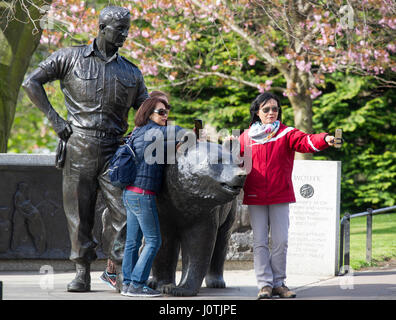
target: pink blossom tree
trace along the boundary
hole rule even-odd
[[[177,28],[166,27],[167,34],[176,33],[178,38],[170,37],[164,40],[165,47],[172,42],[173,52],[183,51],[188,42],[194,41],[190,26],[195,21],[199,22],[202,34],[215,25],[218,30],[218,37],[231,32],[242,52],[251,52],[247,63],[253,67],[259,61],[276,70],[286,81],[286,87],[281,90],[289,98],[294,111],[295,126],[307,132],[312,132],[312,100],[321,94],[320,87],[324,84],[324,74],[340,71],[372,76],[387,86],[395,86],[396,82],[388,80],[386,72],[396,72],[396,65],[394,57],[395,49],[396,9],[394,1],[384,0],[349,1],[345,5],[343,1],[300,1],[296,0],[280,1],[222,1],[188,0],[184,1],[162,1],[163,8],[171,9],[174,15],[182,13],[188,22]],[[271,89],[272,80],[269,79],[263,83],[256,83],[249,80],[247,73],[236,77],[229,73],[223,73],[222,68],[210,69],[195,61],[190,66],[186,60],[180,61],[179,55],[166,52],[166,54],[156,53],[161,60],[157,65],[167,67],[175,72],[182,69],[197,75],[215,75],[221,78],[233,79],[246,85],[255,86],[261,91]],[[154,32],[164,35],[158,28],[154,28]],[[150,8],[145,0],[146,12]],[[163,16],[154,16],[164,21]],[[159,26],[167,24],[155,22]],[[225,58],[223,64],[228,63]],[[142,52],[147,55],[147,50]]]
[[[207,77],[217,77],[221,86],[223,80],[255,88],[259,91],[273,90],[288,97],[293,108],[295,126],[306,132],[312,132],[312,101],[321,94],[326,74],[338,71],[370,76],[386,86],[396,86],[390,74],[396,72],[395,51],[396,7],[393,0],[339,0],[319,1],[297,0],[241,0],[237,1],[217,0],[115,0],[110,3],[129,8],[132,18],[131,32],[122,53],[137,61],[144,74],[154,76],[152,85],[159,88],[163,82],[175,86]],[[43,32],[42,41],[54,43],[65,38],[92,39],[97,33],[98,10],[89,7],[88,2],[72,0],[53,0],[53,15],[57,20],[66,22],[67,28]],[[253,76],[251,71],[260,66],[266,67],[266,72],[259,77]],[[274,82],[280,78],[284,79],[285,86],[275,86]],[[205,48],[200,48],[203,37]]]
[[[396,6],[393,0],[308,1],[296,0],[249,1],[201,0],[169,1],[135,1],[132,11],[135,19],[144,19],[148,24],[144,30],[135,29],[131,48],[141,61],[147,56],[151,70],[154,74],[161,68],[168,71],[169,81],[180,82],[188,77],[215,76],[255,87],[260,91],[269,90],[281,91],[290,101],[293,108],[295,126],[306,132],[312,132],[312,102],[321,92],[325,74],[340,71],[372,76],[387,86],[396,86],[396,82],[388,80],[387,73],[396,71],[396,63],[394,55],[396,51]],[[225,38],[227,34],[231,34],[243,57],[245,53],[250,53],[248,64],[252,68],[259,62],[269,66],[273,71],[274,76],[258,83],[249,79],[249,73],[244,71],[241,59],[226,56],[220,65],[203,64],[200,59],[192,60],[179,53],[186,51],[190,43],[196,40],[197,35],[213,33],[213,29],[218,31],[214,34],[216,40]],[[272,79],[281,76],[286,80],[286,88],[272,88]],[[233,62],[240,72],[231,71],[224,66]],[[213,47],[221,45],[221,41],[213,40]],[[227,52],[227,44],[223,43],[224,52]]]

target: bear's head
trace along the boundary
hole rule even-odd
[[[232,155],[229,146],[205,141],[197,141],[190,131],[178,148],[175,164],[167,164],[165,171],[164,187],[168,190],[168,194],[176,201],[179,208],[185,207],[191,210],[194,208],[211,209],[218,205],[222,205],[233,200],[240,192],[243,186],[246,176],[246,172],[239,166],[238,160]]]

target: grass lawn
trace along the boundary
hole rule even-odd
[[[351,218],[350,260],[351,266],[355,271],[363,267],[372,266],[376,266],[376,263],[396,257],[396,213],[391,214],[381,214],[373,216],[372,252],[372,261],[371,265],[366,262],[366,217]]]

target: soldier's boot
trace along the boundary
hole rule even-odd
[[[90,273],[90,264],[84,263],[85,264],[77,263],[76,264],[76,275],[74,279],[67,285],[67,291],[70,292],[86,292],[90,291],[91,280]]]

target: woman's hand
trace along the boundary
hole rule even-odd
[[[330,146],[335,146],[335,137],[330,135],[327,135],[325,138],[326,143]]]

